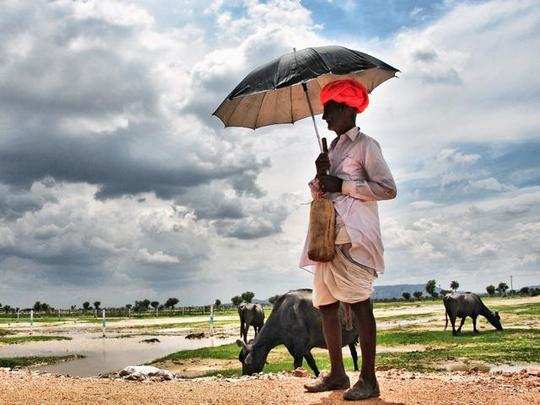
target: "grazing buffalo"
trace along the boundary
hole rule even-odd
[[[244,338],[244,342],[247,342],[247,335],[249,327],[253,326],[255,332],[255,336],[258,334],[264,323],[264,312],[262,306],[259,304],[245,303],[241,303],[238,307],[238,311],[240,318],[240,336]]]
[[[445,330],[447,329],[449,317],[452,327],[452,334],[455,335],[460,332],[465,320],[467,316],[471,317],[473,322],[473,329],[474,333],[478,333],[476,324],[477,318],[480,315],[484,316],[497,330],[503,330],[498,312],[492,312],[484,305],[479,296],[473,293],[452,293],[444,296],[443,301],[446,313],[446,319]],[[459,326],[456,331],[455,325],[456,317],[462,318]]]
[[[321,314],[312,304],[312,289],[293,290],[281,296],[274,305],[272,312],[258,335],[248,344],[238,339],[237,344],[242,348],[239,356],[243,375],[257,373],[263,370],[269,352],[275,347],[281,344],[285,346],[294,359],[294,368],[301,367],[304,357],[316,376],[320,374],[310,350],[315,347],[326,349],[326,345],[322,329]],[[355,330],[347,331],[343,326],[342,331],[342,346],[348,345],[350,349],[355,371],[358,371],[358,358],[355,345],[358,341],[358,335]],[[340,316],[343,316],[343,311],[340,307]]]

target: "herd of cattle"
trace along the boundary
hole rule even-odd
[[[259,304],[243,303],[238,306],[238,311],[240,319],[240,338],[236,342],[241,349],[239,359],[242,364],[242,371],[244,375],[254,374],[262,371],[268,355],[273,348],[281,344],[285,346],[293,358],[294,368],[301,367],[304,358],[315,375],[319,376],[319,371],[311,352],[313,348],[326,348],[322,327],[320,312],[312,304],[312,289],[300,289],[287,292],[281,296],[274,304],[273,309],[266,322],[263,307]],[[445,295],[443,299],[446,315],[446,329],[450,320],[453,335],[460,333],[466,317],[471,317],[473,322],[473,332],[478,333],[476,322],[479,315],[483,316],[498,330],[502,330],[499,313],[491,311],[485,306],[478,295],[471,293],[454,293]],[[358,337],[356,330],[346,330],[343,324],[342,331],[342,346],[349,346],[354,366],[354,371],[358,370],[358,358],[356,348]],[[254,329],[254,339],[247,340],[248,329],[251,325]],[[456,318],[461,318],[461,322],[458,328],[455,327]],[[340,316],[343,320],[343,308],[340,308]]]

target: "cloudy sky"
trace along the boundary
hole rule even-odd
[[[487,284],[514,279],[514,287],[540,283],[540,80],[537,56],[540,52],[540,3],[536,1],[433,1],[243,0],[39,1],[3,0],[0,16],[0,303],[26,307],[38,299],[58,306],[79,305],[85,300],[100,300],[105,305],[122,305],[145,297],[162,301],[174,295],[185,304],[204,304],[252,289],[260,299],[294,288],[310,287],[312,275],[296,267],[306,231],[310,197],[306,183],[313,174],[317,149],[310,121],[256,130],[226,128],[211,113],[232,88],[254,67],[291,49],[336,44],[367,52],[402,70],[398,76],[373,91],[369,108],[357,119],[363,131],[378,140],[398,186],[398,198],[379,204],[387,270],[377,284],[422,283],[433,277],[444,287],[455,278],[465,290],[482,291]],[[332,138],[320,121],[321,131]]]

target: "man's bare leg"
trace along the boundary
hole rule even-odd
[[[352,388],[344,393],[344,399],[356,400],[379,396],[379,389],[375,373],[376,337],[376,325],[373,313],[373,305],[371,299],[355,303],[350,305],[355,314],[357,319],[356,325],[359,335],[362,358],[362,365],[359,380]]]
[[[348,388],[350,385],[349,379],[344,368],[342,354],[342,336],[341,331],[342,327],[338,315],[339,302],[319,307],[322,314],[322,323],[325,340],[329,354],[331,365],[331,369],[330,374],[326,376],[320,381],[311,385],[305,385],[307,392],[317,392]]]

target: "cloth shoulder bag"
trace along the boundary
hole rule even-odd
[[[311,202],[308,238],[308,256],[310,260],[318,262],[328,262],[333,260],[335,253],[335,216],[333,204],[328,198],[316,198]]]

